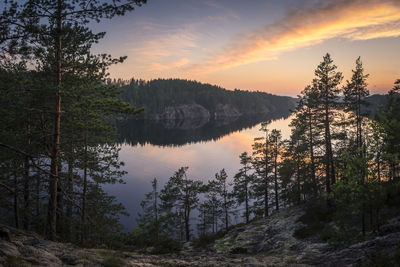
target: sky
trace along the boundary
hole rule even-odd
[[[93,25],[93,31],[107,31],[106,37],[94,48],[95,52],[109,53],[116,57],[123,56],[129,57],[124,63],[111,67],[110,72],[111,78],[135,79],[180,78],[194,80],[217,85],[229,89],[258,90],[280,95],[296,96],[312,81],[315,69],[326,53],[330,53],[338,70],[344,73],[343,85],[350,79],[357,57],[361,57],[366,72],[370,75],[367,82],[371,93],[385,93],[392,88],[395,80],[400,78],[400,0],[341,0],[333,1],[311,0],[148,0],[148,3],[125,15]]]

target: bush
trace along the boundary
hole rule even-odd
[[[323,240],[328,242],[331,245],[337,247],[347,247],[352,244],[362,241],[364,237],[361,234],[358,228],[349,226],[347,225],[340,225],[339,227],[335,225],[327,224],[322,230],[320,235]]]
[[[149,252],[152,254],[161,254],[176,253],[180,251],[182,247],[181,243],[178,241],[173,239],[167,238],[162,240],[161,240],[154,245],[154,248]]]
[[[400,261],[400,246],[397,247],[396,253],[392,256],[389,255],[383,251],[377,251],[370,253],[366,255],[369,261],[366,265],[367,266],[372,267],[383,266],[381,267],[392,266],[398,266],[398,265]]]
[[[114,253],[106,251],[102,251],[99,253],[104,255],[104,259],[102,263],[102,266],[107,267],[120,267],[125,266],[125,262],[119,257],[118,257],[117,253]]]
[[[225,234],[224,230],[216,233],[210,233],[203,235],[202,235],[197,238],[192,240],[193,247],[198,249],[202,249],[206,248],[211,244],[215,242],[215,240],[222,238]]]
[[[329,223],[332,219],[332,213],[326,206],[324,201],[317,201],[319,202],[311,203],[310,205],[306,210],[305,214],[300,217],[298,220],[299,221],[306,225],[299,229],[294,232],[294,237],[300,239],[304,239],[321,233],[327,223]]]
[[[247,248],[240,247],[237,247],[233,248],[231,251],[230,249],[230,253],[235,254],[247,254],[248,252]]]

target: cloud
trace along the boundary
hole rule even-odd
[[[157,62],[152,63],[148,65],[147,69],[150,71],[158,71],[156,72],[167,70],[178,68],[180,68],[187,64],[189,61],[189,59],[187,58],[181,58],[181,59],[174,61],[170,63],[165,63],[165,64]]]
[[[240,15],[235,11],[231,8],[229,6],[218,3],[214,1],[206,1],[205,4],[206,5],[211,8],[216,9],[222,10],[227,16],[236,19],[240,19]]]
[[[312,7],[304,9],[299,8],[294,10],[275,22],[253,31],[238,35],[225,47],[220,51],[210,55],[202,62],[188,66],[187,70],[192,72],[205,73],[240,65],[265,60],[275,59],[280,54],[284,52],[318,44],[326,40],[339,37],[354,40],[365,40],[369,39],[400,36],[400,1],[396,0],[389,1],[369,0],[340,0],[322,2]]]
[[[189,55],[191,50],[197,47],[197,42],[196,44],[197,36],[189,26],[177,29],[166,29],[160,28],[157,30],[153,31],[153,34],[148,36],[141,41],[135,44],[132,44],[130,51],[133,55],[135,61],[140,68],[146,71],[161,71],[173,68],[180,68],[189,62],[187,55]],[[176,51],[180,51],[179,55],[176,54]]]

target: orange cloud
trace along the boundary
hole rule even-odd
[[[318,5],[308,9],[300,9],[290,13],[278,21],[272,24],[251,32],[242,34],[238,36],[220,52],[210,55],[204,62],[188,66],[187,70],[200,73],[205,73],[240,65],[265,60],[275,59],[280,53],[320,43],[325,40],[340,37],[352,40],[364,40],[378,38],[400,36],[400,1],[356,0],[351,1],[340,0]]]

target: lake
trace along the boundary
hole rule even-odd
[[[290,121],[286,114],[274,114],[266,117],[239,118],[235,120],[215,121],[204,122],[200,120],[180,122],[153,122],[141,120],[129,120],[123,123],[119,127],[121,147],[120,158],[125,164],[124,168],[128,173],[124,178],[126,184],[109,185],[105,188],[109,193],[117,197],[118,201],[124,205],[131,217],[121,217],[121,222],[129,232],[136,223],[137,213],[141,211],[140,203],[144,198],[145,193],[151,191],[151,182],[154,177],[158,179],[160,189],[167,181],[180,167],[188,166],[188,176],[193,179],[200,180],[205,182],[213,178],[224,167],[231,181],[240,167],[239,156],[244,151],[251,152],[251,146],[255,137],[262,136],[260,123],[263,121],[272,120],[269,129],[281,129],[283,139],[289,138],[290,132],[288,125]]]

